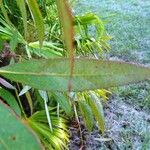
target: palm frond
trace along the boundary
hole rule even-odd
[[[28,123],[30,127],[34,130],[39,137],[46,148],[47,149],[49,150],[56,149],[60,150],[67,149],[67,144],[69,140],[69,138],[67,126],[67,121],[66,119],[62,117],[58,117],[56,113],[56,109],[54,108],[49,108],[49,112],[50,112],[53,129],[53,131],[50,131],[46,116],[45,111],[46,110],[40,111],[39,111],[34,114],[29,118],[28,119]]]

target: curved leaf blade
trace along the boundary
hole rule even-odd
[[[19,8],[23,19],[24,32],[25,40],[27,36],[27,16],[26,9],[25,0],[16,0],[17,4]]]
[[[150,78],[150,68],[128,63],[113,61],[106,61],[91,59],[76,59],[75,64],[74,73],[72,79],[72,91],[80,91],[96,89],[103,88],[108,88],[127,84],[131,83],[135,83],[141,81],[146,80]],[[68,92],[68,83],[70,76],[69,59],[65,58],[56,58],[58,59],[37,60],[25,61],[21,63],[16,64],[7,66],[0,69],[0,75],[1,75],[11,80],[25,84],[35,88],[44,90],[53,91],[57,91]]]
[[[38,140],[28,128],[21,122],[5,104],[0,101],[0,137],[0,149],[6,149],[17,150],[15,149],[27,150],[25,149],[31,150],[35,149],[37,150],[41,150],[42,148]]]
[[[65,111],[68,116],[71,116],[72,114],[72,110],[71,105],[68,98],[67,99],[67,95],[66,97],[63,93],[58,92],[54,92],[53,95],[55,99],[60,105],[61,108]]]
[[[79,102],[78,100],[79,107],[84,120],[84,122],[86,126],[89,131],[92,131],[94,123],[94,119],[93,114],[91,108],[84,100],[80,100]]]
[[[1,83],[4,87],[15,90],[16,88],[7,81],[4,79],[0,77],[0,85]]]
[[[20,92],[18,96],[21,96],[28,92],[28,91],[32,88],[28,86],[24,86],[22,90]]]
[[[21,111],[17,102],[14,96],[8,91],[2,88],[0,88],[0,97],[4,99],[11,108],[20,116],[21,116]]]
[[[56,109],[52,108],[49,108],[49,112],[51,116],[51,119],[53,128],[53,132],[50,131],[49,128],[47,120],[45,113],[45,110],[39,111],[35,113],[29,118],[28,119],[28,123],[34,131],[36,131],[37,134],[41,140],[44,144],[45,148],[49,150],[56,149],[67,149],[67,146],[66,146],[69,140],[68,130],[67,121],[65,118],[59,117],[57,116]]]
[[[2,13],[5,18],[7,23],[10,25],[12,25],[12,24],[9,18],[6,10],[3,3],[3,0],[0,0],[0,6]]]
[[[100,100],[98,98],[94,93],[90,92],[90,97],[92,97],[88,100],[89,104],[90,105],[95,118],[98,123],[98,125],[100,129],[102,132],[103,134],[105,130],[105,121],[104,116],[103,107]]]
[[[44,24],[42,16],[40,11],[39,8],[38,4],[36,0],[26,0],[29,8],[31,12],[33,20],[34,20],[37,30],[39,41],[41,47],[44,39]]]

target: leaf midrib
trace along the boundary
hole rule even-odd
[[[30,72],[26,73],[28,72],[15,72],[4,70],[0,70],[0,74],[8,74],[23,75],[27,75],[42,76],[57,76],[64,77],[68,77],[70,76],[69,72],[68,74],[64,74],[60,73],[62,74],[58,73],[42,73]],[[111,73],[103,74],[105,73],[101,74],[102,73],[96,74],[91,74],[87,73],[89,74],[74,74],[73,77],[83,77],[87,76],[88,77],[93,76],[91,77],[102,76],[111,76],[115,73]],[[132,73],[129,74],[123,73],[123,76],[128,76],[126,75],[131,76],[137,75],[135,74],[137,73],[133,73],[131,74]]]

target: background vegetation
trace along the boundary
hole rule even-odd
[[[132,0],[128,1],[124,0],[124,1],[103,0],[100,2],[97,0],[92,0],[88,1],[82,0],[77,3],[75,9],[78,15],[84,12],[93,12],[102,18],[107,21],[106,28],[107,30],[112,37],[112,40],[110,41],[111,49],[109,55],[106,55],[106,59],[121,60],[136,62],[145,64],[149,66],[150,61],[150,57],[149,53],[150,45],[149,43],[150,39],[150,28],[149,30],[150,22],[149,17],[150,13],[149,9],[150,5],[148,0],[144,1]],[[144,149],[148,150],[150,143],[149,130],[150,126],[149,121],[150,103],[149,94],[150,86],[149,82],[144,82],[144,83],[136,85],[121,87],[114,90],[112,98],[108,102],[105,109],[106,115],[105,113],[108,134],[105,135],[113,140],[112,141],[101,142],[97,142],[94,144],[104,147],[100,149],[105,149],[110,146],[112,150],[113,149]],[[89,137],[89,142],[93,139]]]
[[[112,61],[103,61],[98,59],[105,59],[110,57],[108,53],[110,46],[108,42],[111,38],[105,30],[105,23],[109,24],[108,19],[116,15],[99,18],[95,13],[85,13],[81,15],[77,15],[76,11],[69,9],[66,1],[52,0],[43,1],[27,0],[27,4],[24,0],[18,1],[14,1],[10,4],[7,0],[1,1],[0,31],[1,51],[1,66],[0,73],[3,77],[0,78],[1,87],[0,90],[0,96],[2,100],[1,105],[2,111],[1,115],[11,116],[12,121],[19,121],[13,128],[22,128],[27,131],[26,136],[22,141],[18,138],[21,133],[18,129],[16,134],[7,128],[6,124],[10,120],[6,117],[0,125],[2,135],[0,140],[2,149],[12,147],[15,149],[21,142],[24,150],[24,143],[30,138],[35,140],[32,146],[27,142],[30,150],[36,143],[37,149],[41,149],[41,145],[38,139],[39,138],[43,146],[47,149],[68,149],[69,136],[68,127],[71,126],[78,131],[79,142],[77,146],[81,149],[88,146],[87,144],[88,140],[84,137],[83,130],[91,132],[96,127],[101,136],[93,139],[101,144],[96,148],[104,146],[105,148],[110,146],[115,148],[116,144],[115,139],[111,137],[112,133],[108,133],[105,129],[105,125],[103,107],[105,100],[108,99],[107,94],[112,93],[107,90],[97,88],[109,88],[113,86],[123,85],[132,82],[137,82],[149,78],[149,68],[145,68],[140,66]],[[115,88],[110,90],[118,93],[119,97],[123,96],[128,92],[122,88],[116,89]],[[120,149],[133,147],[130,144],[125,142],[125,147],[121,140],[121,145],[117,145]],[[145,137],[142,148],[148,146],[147,142],[146,131],[141,135]],[[38,138],[36,138],[27,128],[25,124],[33,130]],[[148,108],[148,100],[144,104],[145,108]],[[126,142],[126,134],[123,134],[123,138]],[[72,150],[74,146],[70,144],[69,146]],[[7,105],[9,105],[14,111],[10,110]],[[81,58],[87,56],[92,59]],[[71,6],[73,1],[69,1]],[[70,14],[72,10],[75,14]],[[110,107],[109,103],[105,107]],[[125,122],[125,127],[129,125]],[[71,124],[67,123],[71,120]],[[113,124],[108,122],[109,125]],[[94,123],[96,120],[97,124]]]

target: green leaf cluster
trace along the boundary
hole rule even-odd
[[[94,14],[92,13],[81,16],[74,16],[66,0],[61,1],[57,0],[56,3],[51,3],[54,1],[18,0],[14,1],[10,5],[7,0],[0,0],[0,6],[1,10],[0,15],[0,33],[1,49],[5,42],[10,46],[9,50],[15,53],[15,57],[10,57],[10,64],[0,68],[0,75],[5,78],[15,82],[16,89],[12,92],[0,87],[0,98],[8,105],[23,119],[23,123],[8,109],[6,105],[0,102],[0,120],[1,118],[0,127],[1,133],[5,133],[4,136],[0,136],[0,143],[6,148],[12,146],[15,150],[20,142],[24,144],[21,146],[29,146],[29,149],[33,149],[32,146],[37,149],[41,148],[37,140],[28,129],[24,126],[24,122],[33,129],[47,149],[64,149],[68,140],[67,122],[65,117],[72,117],[72,107],[75,107],[75,99],[83,117],[85,124],[89,131],[93,130],[94,123],[94,119],[97,121],[99,129],[104,133],[105,127],[103,108],[101,101],[93,90],[114,87],[147,80],[150,78],[150,68],[135,64],[115,61],[110,61],[87,58],[76,58],[75,53],[78,55],[96,54],[110,49],[108,42],[110,40],[110,36],[106,33],[103,21]],[[23,95],[29,107],[29,112],[27,113],[21,102]],[[89,31],[90,27],[94,27],[95,34],[93,36]],[[9,120],[16,125],[12,127],[7,126]],[[38,109],[34,106],[37,102],[40,105]],[[54,107],[54,110],[47,106],[50,105]],[[30,145],[23,145],[26,143],[33,143]],[[14,23],[15,18],[17,18],[17,23]],[[78,97],[71,96],[75,93]],[[11,141],[16,140],[16,145]],[[76,111],[74,116],[78,117]],[[13,132],[17,130],[17,134]],[[17,140],[15,135],[18,135]],[[51,8],[51,11],[47,11]],[[20,135],[20,141],[18,138]],[[7,137],[13,137],[10,139]]]

